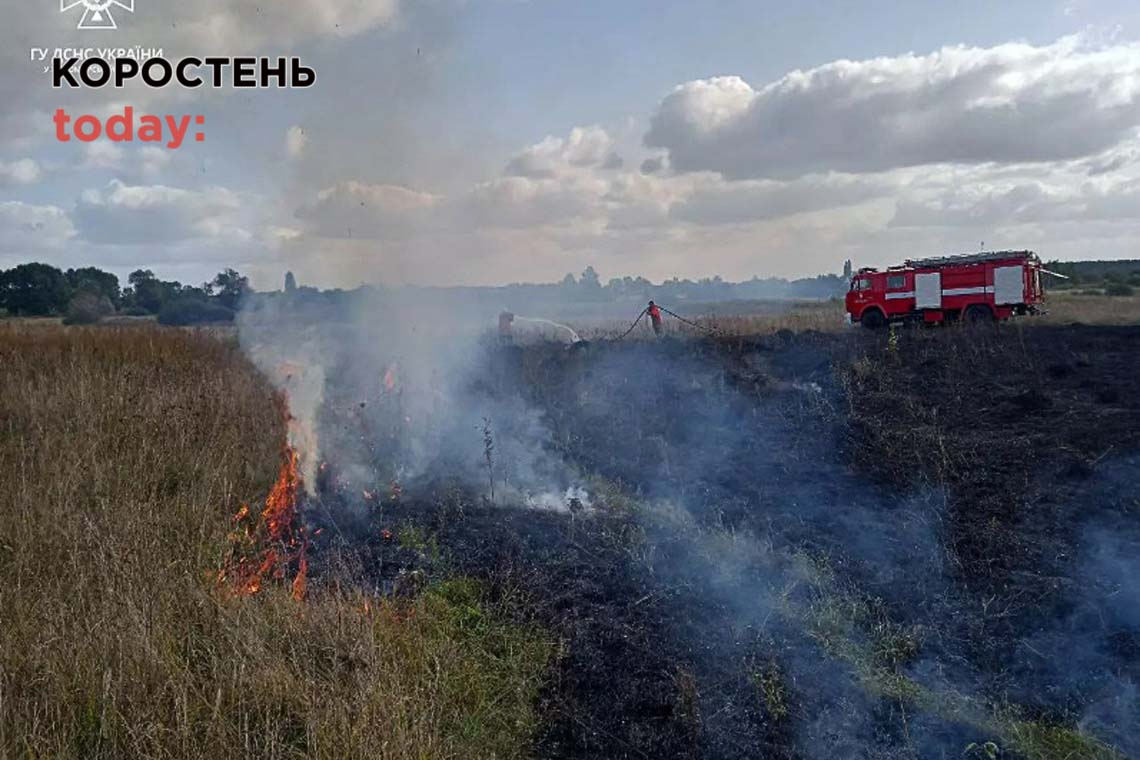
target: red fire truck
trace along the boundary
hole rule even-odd
[[[1042,268],[1040,260],[1032,251],[1004,251],[908,260],[903,264],[880,271],[873,268],[860,269],[853,277],[846,298],[848,318],[869,328],[879,328],[891,322],[914,321],[933,323],[961,319],[974,322],[1006,319],[1014,315],[1038,313],[1043,302],[1041,273],[1054,274]]]

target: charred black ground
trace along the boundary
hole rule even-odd
[[[331,567],[386,592],[437,574],[460,572],[485,578],[514,615],[541,623],[563,640],[562,657],[542,700],[545,723],[535,754],[543,758],[952,757],[988,751],[987,740],[1011,757],[1108,757],[1140,754],[1140,604],[1135,577],[1140,536],[1136,453],[1140,428],[1140,328],[1003,326],[999,329],[917,330],[888,335],[787,333],[767,337],[487,349],[477,388],[485,396],[517,398],[542,413],[551,452],[591,478],[593,505],[551,512],[489,502],[488,494],[453,482],[446,473],[394,493],[385,457],[394,432],[363,412],[368,402],[329,391],[321,423],[326,435],[357,436],[371,440],[376,486],[363,519],[358,497],[337,490],[335,460],[326,468],[310,517],[326,527],[318,551]]]

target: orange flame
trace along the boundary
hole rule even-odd
[[[306,555],[303,552],[300,556],[298,572],[292,583],[291,594],[293,599],[297,601],[302,601],[305,597],[307,589],[307,580],[308,564]]]
[[[286,446],[282,454],[282,462],[277,479],[266,499],[258,526],[252,528],[247,525],[244,534],[231,534],[231,547],[230,554],[219,573],[219,581],[229,582],[235,592],[241,595],[253,595],[260,591],[266,578],[284,580],[295,565],[296,571],[291,587],[293,599],[304,599],[307,588],[308,561],[307,556],[309,540],[304,527],[298,521],[297,504],[301,481],[298,471],[298,453],[290,446]],[[237,524],[249,516],[249,508],[244,504],[232,520]],[[247,551],[260,545],[255,558],[247,555]]]
[[[297,470],[298,454],[294,448],[287,446],[283,455],[283,462],[277,479],[266,500],[265,507],[262,513],[262,517],[267,527],[269,540],[276,543],[290,540],[292,531],[300,480]]]
[[[394,364],[387,368],[383,380],[386,391],[391,392],[395,389],[397,381],[396,371],[398,366]]]

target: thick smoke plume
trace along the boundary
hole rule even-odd
[[[507,357],[512,350],[494,335],[497,313],[493,308],[442,293],[367,289],[334,302],[291,299],[288,295],[259,299],[239,317],[240,342],[255,362],[285,392],[291,413],[290,438],[300,455],[306,487],[312,495],[322,476],[322,465],[335,466],[338,489],[361,494],[396,485],[404,490],[448,484],[495,496],[500,502],[563,509],[570,498],[589,502],[582,479],[570,466],[550,454],[550,433],[540,412],[521,397]],[[571,329],[538,318],[533,322],[544,331],[578,339]]]

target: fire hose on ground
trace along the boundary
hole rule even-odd
[[[658,308],[663,312],[673,317],[681,322],[713,335],[717,335],[721,332],[713,328],[693,322],[658,304]],[[622,340],[628,336],[637,326],[648,312],[649,308],[645,307],[634,320],[630,326],[617,340]]]

